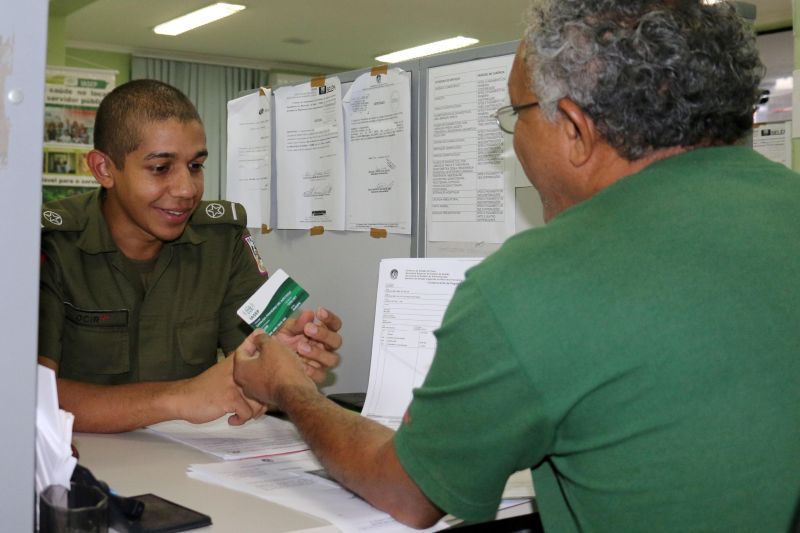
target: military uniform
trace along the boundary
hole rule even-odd
[[[101,211],[102,189],[44,205],[42,212],[42,257],[40,291],[39,355],[52,359],[59,364],[59,376],[80,381],[109,385],[145,381],[175,380],[195,376],[215,364],[219,347],[226,353],[235,349],[247,335],[249,328],[236,314],[236,309],[266,280],[266,271],[246,227],[246,213],[241,205],[230,202],[201,202],[180,238],[164,245],[153,262],[136,262],[126,258],[116,246]]]

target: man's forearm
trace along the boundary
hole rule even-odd
[[[342,484],[368,501],[376,507],[387,512],[400,521],[414,527],[427,527],[433,524],[444,514],[430,502],[406,473],[396,455],[393,443],[393,431],[357,414],[339,407],[316,391],[295,389],[286,392],[281,399],[282,406],[326,469]]]
[[[176,397],[181,382],[155,382],[108,386],[85,383],[59,378],[57,383],[60,406],[75,415],[74,430],[82,432],[113,433],[133,430],[152,424],[180,417]]]

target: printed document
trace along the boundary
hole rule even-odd
[[[397,429],[412,396],[413,388],[420,386],[430,367],[435,351],[435,338],[432,332],[440,326],[446,308],[457,286],[464,278],[466,270],[479,262],[481,258],[404,258],[382,260],[380,264],[370,371],[368,389],[362,414],[393,429]]]
[[[382,260],[380,264],[370,371],[368,388],[362,415],[393,429],[398,429],[413,394],[413,389],[421,385],[431,365],[435,353],[436,341],[433,332],[440,326],[446,309],[458,284],[464,280],[466,271],[480,262],[483,258],[403,258]],[[530,470],[526,469],[511,476],[504,491],[505,500],[500,509],[518,504],[520,499],[525,500],[534,496]]]
[[[343,100],[347,149],[347,191],[346,198],[348,231],[368,231],[372,228],[381,228],[390,233],[411,234],[411,114],[410,110],[411,90],[411,74],[395,68],[379,74],[364,73],[355,80]]]
[[[330,480],[310,451],[296,454],[201,465],[191,465],[188,475],[193,478],[257,496],[269,501],[313,515],[328,521],[344,532],[385,532],[414,531],[394,520],[389,514],[378,510],[357,496]],[[443,521],[425,531],[434,531],[448,527]]]
[[[507,82],[514,55],[502,56],[431,68],[428,77],[427,146],[427,241],[478,242],[499,243],[515,233],[515,212],[514,189],[516,183],[528,184],[516,177],[522,173],[511,146],[512,136],[502,133],[492,115],[497,109],[508,104]]]
[[[147,430],[226,460],[240,459],[297,452],[307,450],[307,446],[292,423],[272,416],[264,416],[250,421],[240,426],[232,426],[227,423],[228,414],[216,420],[202,424],[194,424],[179,420],[168,421],[148,426]]]
[[[322,85],[307,83],[295,86],[282,87],[275,90],[275,117],[278,229],[306,229],[316,226],[322,226],[330,230],[345,230],[345,156],[341,85],[337,76],[326,79]]]
[[[776,122],[774,123],[766,123],[754,125],[752,135],[753,149],[769,159],[782,164],[790,168],[792,167],[792,122]]]
[[[270,224],[271,186],[271,100],[270,89],[261,88],[256,92],[227,102],[228,117],[227,124],[227,162],[226,199],[243,204],[247,212],[248,227],[259,227]]]

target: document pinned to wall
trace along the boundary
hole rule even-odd
[[[512,54],[431,68],[428,75],[427,148],[427,241],[439,241],[499,243],[515,233],[515,211],[514,190],[516,185],[527,186],[511,145],[512,137],[501,131],[492,115],[499,108],[508,104],[507,82],[513,60]]]
[[[367,393],[362,414],[392,429],[397,429],[412,397],[412,389],[421,385],[430,367],[435,352],[436,344],[433,332],[440,326],[446,309],[458,284],[464,279],[466,270],[479,263],[481,258],[404,258],[382,260],[380,264],[370,371]]]
[[[395,68],[364,73],[355,80],[343,100],[347,154],[346,164],[347,180],[346,206],[348,231],[368,231],[372,228],[386,229],[388,233],[411,234],[411,74]]]
[[[778,122],[758,124],[754,125],[753,130],[753,149],[773,161],[780,163],[792,169],[792,122],[787,121],[785,122]]]
[[[256,92],[227,102],[227,166],[226,199],[241,203],[247,211],[248,227],[259,227],[270,224],[271,188],[271,100],[270,89],[262,88]]]
[[[307,229],[319,225],[330,230],[345,230],[345,156],[341,85],[337,76],[322,80],[315,80],[299,85],[275,89],[275,117],[277,188],[278,229]]]

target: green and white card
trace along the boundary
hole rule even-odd
[[[281,269],[277,269],[268,279],[238,310],[237,314],[245,321],[253,327],[262,329],[271,336],[308,297],[308,293]]]

